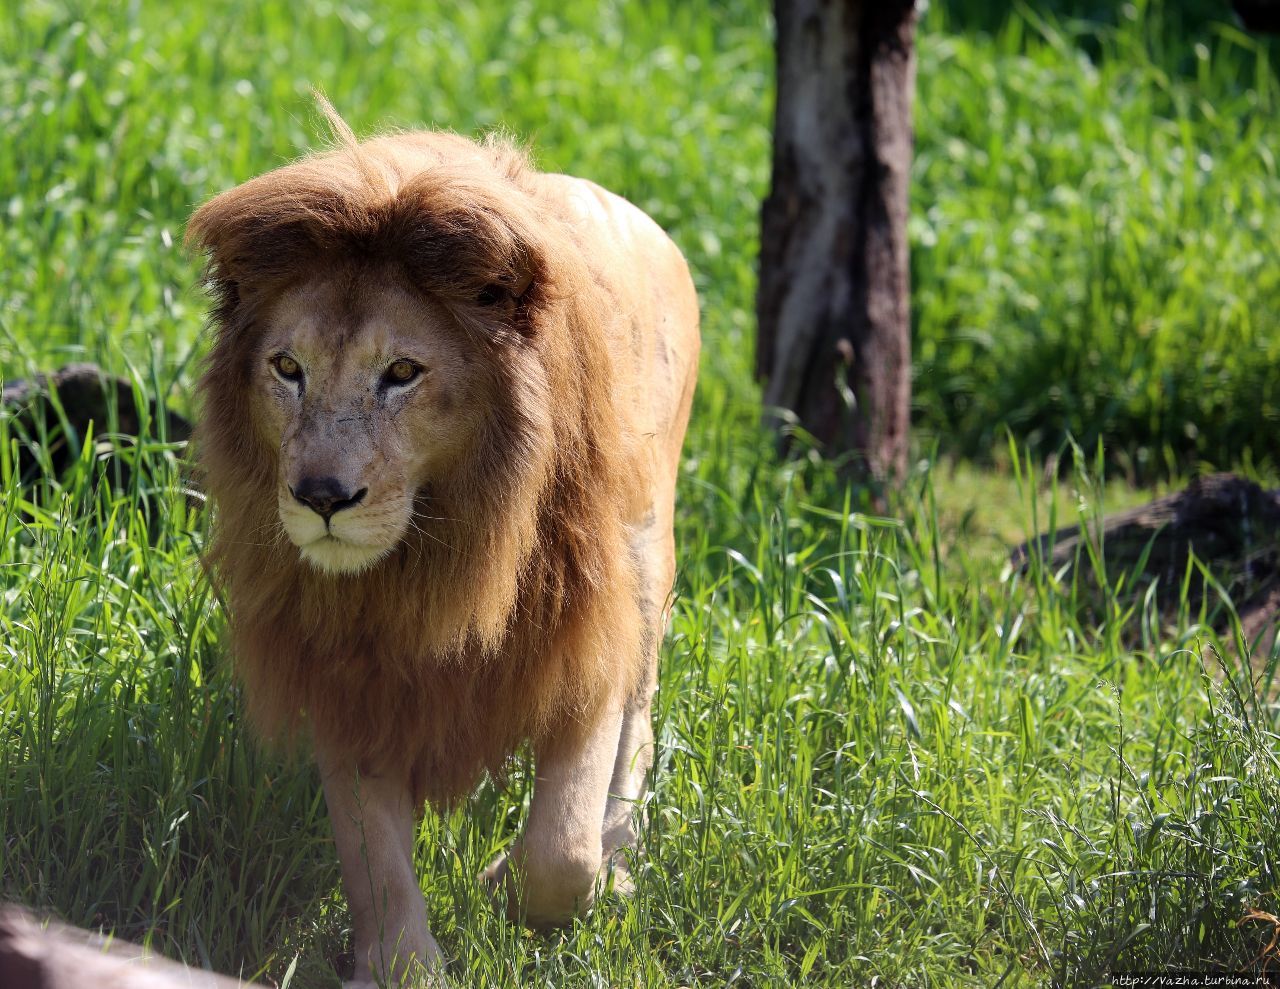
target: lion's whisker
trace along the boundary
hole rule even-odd
[[[453,552],[457,551],[455,547],[427,530],[422,526],[418,522],[412,515],[407,522],[411,528],[417,533]]]

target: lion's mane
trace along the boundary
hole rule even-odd
[[[214,339],[199,385],[201,413],[195,441],[197,462],[215,510],[209,559],[228,600],[236,668],[250,717],[264,735],[283,740],[311,734],[316,743],[357,758],[364,772],[409,772],[416,795],[441,803],[459,796],[527,739],[537,748],[570,742],[595,709],[636,688],[645,674],[643,653],[618,644],[641,641],[638,589],[626,524],[646,501],[635,438],[623,435],[604,326],[614,303],[599,261],[610,253],[545,204],[538,175],[519,151],[501,140],[478,144],[455,136],[415,134],[385,137],[328,151],[265,174],[210,201],[194,214],[187,237],[207,255]],[[281,531],[276,508],[277,451],[260,439],[248,398],[262,304],[290,285],[315,275],[399,279],[445,306],[481,358],[489,388],[483,428],[464,465],[419,493],[412,529],[392,555],[359,575],[324,575],[309,568]],[[513,287],[509,306],[480,305],[478,295],[492,283]]]

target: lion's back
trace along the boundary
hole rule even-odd
[[[557,174],[539,175],[539,197],[550,212],[567,225],[599,282],[610,297],[615,318],[605,326],[617,384],[630,400],[620,406],[626,420],[623,427],[650,448],[656,492],[670,500],[692,400],[700,352],[699,311],[695,288],[686,261],[676,244],[651,217],[627,200],[585,179]]]

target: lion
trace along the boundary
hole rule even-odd
[[[360,142],[334,113],[335,145],[218,195],[193,213],[187,241],[206,256],[213,341],[199,381],[195,457],[214,510],[208,560],[227,601],[234,664],[250,721],[266,740],[306,742],[319,768],[355,932],[356,984],[401,983],[441,970],[445,960],[430,930],[412,855],[417,821],[426,806],[456,802],[526,745],[537,769],[522,835],[483,874],[498,904],[533,927],[562,924],[587,909],[606,880],[623,889],[652,754],[651,699],[675,575],[674,490],[695,383],[700,342],[697,296],[681,251],[643,211],[587,180],[536,171],[525,152],[507,140],[427,132],[389,134]]]

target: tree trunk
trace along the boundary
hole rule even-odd
[[[758,308],[757,375],[766,381],[765,406],[787,410],[834,455],[852,451],[851,466],[877,480],[888,480],[905,470],[910,412],[910,334],[908,250],[906,229],[915,73],[913,0],[776,0],[777,84],[772,189],[763,206]]]

